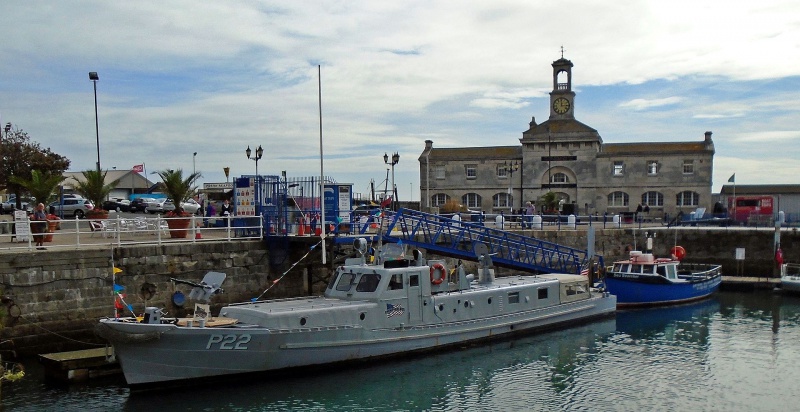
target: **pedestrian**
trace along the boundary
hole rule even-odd
[[[528,201],[526,204],[526,216],[525,216],[527,223],[527,227],[532,229],[533,227],[533,216],[536,212],[535,206],[532,202]]]
[[[231,219],[230,219],[233,214],[233,207],[230,203],[229,199],[225,199],[220,209],[220,216],[224,217],[227,221],[227,226],[231,226]]]
[[[47,220],[47,215],[44,210],[44,203],[39,203],[31,217],[30,229],[36,244],[37,249],[42,250],[44,249],[43,244],[44,237],[43,233],[47,232],[48,225]]]

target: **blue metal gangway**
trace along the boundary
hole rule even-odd
[[[481,223],[466,222],[455,220],[442,216],[401,208],[393,217],[383,236],[383,240],[389,242],[401,242],[445,255],[474,260],[476,244],[482,243],[488,247],[493,261],[496,265],[529,271],[535,271],[545,273],[570,273],[579,274],[588,267],[590,257],[586,250],[572,248],[511,232],[485,226]],[[599,267],[603,267],[603,257],[595,254],[595,261]]]

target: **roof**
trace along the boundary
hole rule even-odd
[[[142,174],[134,172],[130,170],[106,170],[106,182],[110,183],[119,180],[116,188],[127,189],[135,188],[139,189],[151,187],[154,183],[145,178]],[[63,185],[72,188],[76,180],[79,181],[83,181],[84,179],[82,171],[67,171],[62,175],[66,178]]]
[[[648,142],[626,143],[607,143],[602,146],[602,154],[611,155],[635,155],[648,153],[653,153],[674,154],[681,153],[714,152],[713,146],[709,146],[703,141],[697,142]]]
[[[521,146],[494,146],[490,147],[478,147],[456,148],[431,148],[430,155],[431,160],[439,158],[450,160],[479,160],[496,159],[500,160],[515,159],[522,159],[522,150]],[[424,155],[419,158],[424,158]]]
[[[737,196],[744,195],[763,195],[800,194],[800,185],[796,184],[781,184],[745,185],[737,185],[727,184],[722,186],[719,194],[726,195],[733,195],[734,189]]]
[[[585,133],[598,134],[597,130],[590,127],[574,119],[558,119],[554,120],[548,120],[536,125],[532,125],[528,130],[523,132],[523,138],[536,138],[537,135],[545,139],[550,135],[569,133]]]

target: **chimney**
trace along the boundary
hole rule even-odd
[[[425,151],[429,151],[432,149],[433,141],[431,140],[425,140]]]
[[[705,143],[711,143],[711,139],[712,133],[711,131],[706,131],[705,134]]]

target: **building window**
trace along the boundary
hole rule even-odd
[[[513,203],[513,198],[510,194],[506,193],[499,193],[493,196],[493,208],[510,208]]]
[[[619,191],[612,193],[608,195],[608,207],[627,207],[629,204],[629,197],[627,193]]]
[[[508,176],[508,169],[507,165],[506,165],[501,164],[497,165],[497,177],[500,178],[507,178]]]
[[[693,174],[694,172],[694,161],[692,160],[684,160],[683,163],[683,174]]]
[[[619,176],[623,175],[624,169],[624,162],[622,161],[614,161],[613,164],[613,175],[615,176]]]
[[[649,206],[660,207],[664,206],[663,198],[663,194],[659,192],[651,191],[652,192],[647,192],[642,195],[642,203]]]
[[[657,175],[658,171],[658,167],[659,165],[658,161],[653,160],[649,160],[648,162],[647,160],[647,171],[648,175]]]
[[[478,194],[474,193],[469,193],[462,196],[462,204],[469,208],[481,208],[481,198]]]
[[[438,165],[434,167],[434,175],[435,179],[445,179],[446,177],[445,170],[445,166],[441,165]]]
[[[568,183],[569,181],[568,177],[566,174],[562,173],[556,173],[551,176],[551,182],[549,183]]]
[[[684,191],[676,195],[676,206],[699,206],[699,194],[695,192],[689,191]]]
[[[440,207],[447,203],[448,199],[449,201],[449,196],[443,193],[435,194],[432,198],[432,202],[433,206],[438,207]]]
[[[477,177],[477,169],[476,171],[477,166],[475,165],[467,165],[465,166],[466,178],[469,179],[476,179]]]

